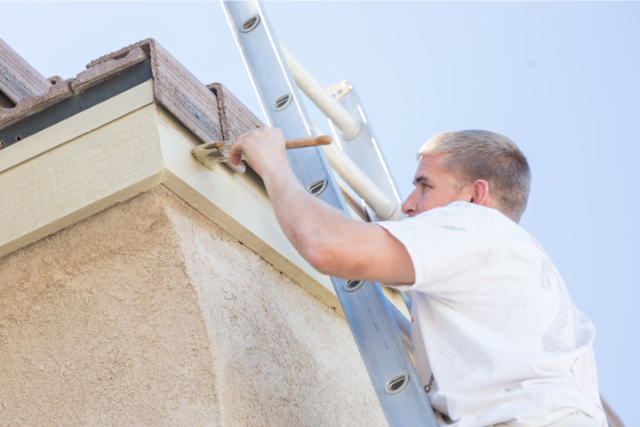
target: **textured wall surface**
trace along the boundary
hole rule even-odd
[[[308,294],[251,251],[193,210],[164,187],[160,187],[117,205],[0,259],[0,426],[73,426],[172,425],[195,426],[366,426],[387,425],[345,320]]]

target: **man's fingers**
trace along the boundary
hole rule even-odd
[[[245,139],[249,136],[250,132],[246,132],[238,136],[233,139],[233,142],[237,142],[241,141]]]
[[[229,155],[229,161],[231,165],[238,166],[242,164],[243,155],[247,157],[254,167],[254,170],[259,174],[262,169],[261,162],[273,162],[275,158],[280,162],[284,149],[284,138],[281,130],[276,128],[265,127],[245,132],[234,139]],[[252,159],[259,159],[255,165]]]
[[[238,141],[234,141],[229,154],[230,159],[230,163],[235,166],[237,166],[240,164],[243,151],[242,142]]]
[[[260,128],[254,129],[244,133],[238,136],[233,140],[234,142],[239,141],[241,141],[251,137],[260,137],[270,130],[272,128],[264,126]]]
[[[284,135],[283,131],[279,128],[273,128],[274,131],[278,134],[280,138],[284,140]]]

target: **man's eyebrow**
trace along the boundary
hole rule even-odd
[[[424,176],[419,176],[413,180],[413,184],[415,185],[423,183],[424,184],[429,184],[430,180],[428,177]]]

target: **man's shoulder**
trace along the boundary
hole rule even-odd
[[[504,227],[512,227],[521,228],[518,224],[505,215],[497,209],[462,201],[455,201],[446,206],[432,209],[418,215],[417,218],[422,218],[430,220],[451,219],[472,219],[476,221],[480,224],[490,223]]]
[[[434,208],[398,222],[387,222],[379,224],[395,235],[400,234],[409,235],[414,238],[427,232],[432,237],[435,233],[447,238],[454,237],[465,239],[470,239],[474,236],[484,239],[489,238],[501,238],[531,241],[531,237],[523,228],[499,211],[495,209],[461,201],[457,201],[443,207]]]
[[[472,210],[471,211],[467,205],[472,205],[464,202],[455,202],[445,206],[431,209],[421,213],[412,218],[417,227],[428,226],[453,230],[472,232],[480,232],[479,225]]]
[[[428,214],[428,217],[436,221],[441,220],[449,220],[447,222],[467,223],[465,227],[470,231],[475,231],[488,237],[499,239],[532,241],[532,237],[525,229],[497,209],[461,201],[456,201],[442,208],[436,208],[423,214]]]

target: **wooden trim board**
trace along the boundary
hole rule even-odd
[[[153,81],[149,80],[110,99],[52,126],[2,150],[0,154],[0,173],[16,165],[86,133],[153,102]]]

